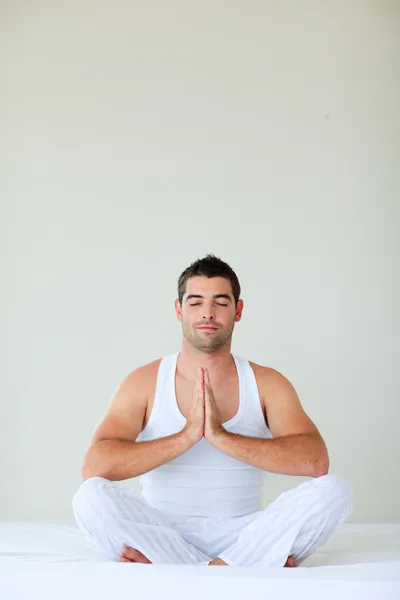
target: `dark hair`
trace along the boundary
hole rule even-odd
[[[195,261],[180,274],[178,281],[178,296],[180,304],[186,291],[186,283],[189,278],[196,276],[204,276],[209,278],[216,277],[222,277],[229,280],[231,282],[232,290],[236,306],[239,299],[241,290],[240,284],[237,275],[228,264],[212,254],[208,254],[203,258]]]

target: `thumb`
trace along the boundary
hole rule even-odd
[[[208,369],[204,369],[204,386],[205,398],[207,402],[209,399],[210,382],[209,377]]]
[[[198,368],[197,372],[197,376],[195,384],[195,388],[198,390],[202,390],[203,385],[202,384],[202,369],[200,368]]]

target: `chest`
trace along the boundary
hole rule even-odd
[[[236,375],[224,383],[214,384],[212,389],[215,401],[218,407],[220,414],[222,423],[227,422],[235,416],[239,408],[239,377]],[[193,399],[195,387],[194,382],[189,382],[176,374],[175,383],[175,388],[176,400],[179,410],[186,419],[193,405]]]

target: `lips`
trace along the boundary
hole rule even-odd
[[[203,327],[199,327],[198,329],[202,330],[211,331],[215,331],[218,329],[214,327],[209,327],[205,326]]]

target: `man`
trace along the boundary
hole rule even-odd
[[[316,426],[303,410],[294,387],[282,374],[272,368],[255,364],[230,352],[234,324],[241,320],[243,308],[238,278],[229,265],[212,254],[189,265],[179,278],[175,309],[183,334],[181,350],[133,370],[119,386],[105,415],[97,427],[84,459],[82,473],[84,481],[73,498],[74,515],[81,530],[111,558],[125,562],[148,563],[178,563],[208,565],[275,566],[295,567],[327,540],[352,511],[353,491],[342,478],[328,473],[329,459],[325,444]],[[264,471],[291,475],[310,476],[309,480],[282,494],[266,508],[261,508],[261,491]],[[138,476],[142,479],[142,494],[117,482]]]

